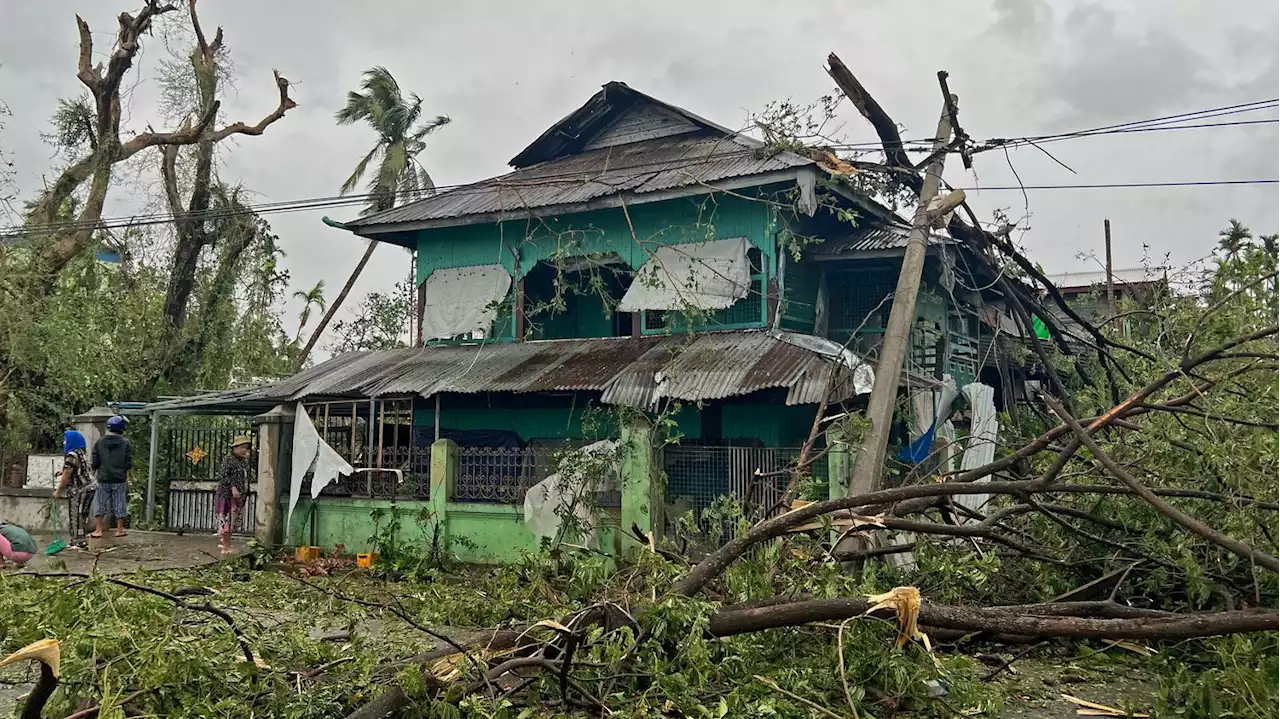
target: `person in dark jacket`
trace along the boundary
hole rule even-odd
[[[123,434],[129,422],[122,416],[112,416],[106,423],[107,434],[97,441],[93,447],[91,467],[97,472],[98,487],[94,497],[94,510],[96,529],[89,537],[100,538],[104,535],[107,513],[114,517],[116,526],[115,537],[122,537],[126,535],[125,524],[127,517],[127,481],[129,473],[133,466],[132,445]]]

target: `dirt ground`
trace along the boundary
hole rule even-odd
[[[205,534],[176,534],[140,531],[130,531],[125,537],[116,538],[109,535],[99,540],[91,540],[86,548],[71,547],[52,557],[41,554],[29,562],[25,570],[35,572],[65,571],[74,572],[89,572],[95,567],[104,574],[124,574],[142,570],[173,569],[202,566],[219,561],[217,537]],[[238,555],[247,553],[246,538],[238,537],[232,541]],[[38,534],[35,538],[42,551],[54,537]]]
[[[1027,658],[1013,663],[1014,674],[1006,672],[998,679],[1006,695],[1002,719],[1075,719],[1080,706],[1063,698],[1064,693],[1080,699],[1139,714],[1149,714],[1156,702],[1157,686],[1150,676],[1137,668],[1117,665],[1108,666],[1105,671],[1083,667],[1067,659]]]

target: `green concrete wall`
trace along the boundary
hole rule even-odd
[[[441,440],[432,445],[431,480],[431,500],[392,500],[386,499],[322,497],[315,501],[304,498],[297,504],[284,541],[291,546],[310,544],[327,548],[342,544],[347,554],[373,550],[380,527],[385,528],[393,511],[401,512],[398,541],[428,547],[433,540],[441,542],[456,560],[471,563],[500,563],[517,561],[522,554],[538,551],[540,542],[525,524],[522,505],[450,502],[457,470],[457,448],[451,441]],[[595,549],[615,556],[638,543],[625,538],[618,528],[623,517],[628,527],[633,523],[648,531],[655,525],[651,512],[654,484],[649,425],[642,422],[631,422],[621,431],[625,450],[622,471],[623,497],[621,509],[605,509],[597,519]]]
[[[809,436],[817,405],[788,406],[781,404],[752,403],[727,405],[723,409],[722,434],[725,439],[753,439],[761,441],[766,447],[799,447]]]

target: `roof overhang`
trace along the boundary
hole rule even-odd
[[[361,226],[350,228],[356,235],[409,248],[416,248],[416,238],[408,233],[427,230],[532,219],[632,206],[731,191],[772,184],[799,183],[812,176],[813,168],[799,167],[792,169],[730,178],[674,188],[644,192],[625,192],[601,197],[582,203],[550,205],[531,208],[519,207],[503,211],[411,222]],[[399,233],[407,233],[404,237],[393,237]]]

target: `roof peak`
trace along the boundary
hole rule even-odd
[[[655,116],[626,129],[620,129],[612,145],[703,130],[709,130],[746,141],[750,139],[730,129],[710,121],[683,108],[665,102],[633,88],[621,81],[609,81],[581,106],[550,127],[508,163],[518,169],[558,159],[581,152],[613,127],[629,112],[638,107],[647,106],[656,110]]]

